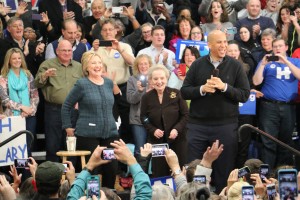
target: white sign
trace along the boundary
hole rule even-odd
[[[27,134],[22,134],[5,145],[1,147],[0,148],[0,166],[5,166],[14,164],[14,159],[28,158],[27,150],[26,135]],[[26,130],[26,123],[25,119],[20,116],[15,116],[11,117],[8,117],[1,120],[0,118],[0,142],[1,142],[12,136],[20,131],[25,130]]]

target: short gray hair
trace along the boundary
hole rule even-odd
[[[271,35],[274,40],[276,37],[276,31],[275,30],[271,28],[266,28],[268,29],[263,30],[261,34],[261,38],[266,36],[270,36]]]

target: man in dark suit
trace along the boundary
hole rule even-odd
[[[82,23],[83,25],[82,9],[79,5],[72,0],[42,0],[39,4],[39,13],[47,13],[48,17],[53,28],[51,32],[48,33],[46,29],[48,25],[42,28],[41,32],[44,37],[48,37],[48,42],[51,42],[59,38],[62,34],[61,32],[62,28],[62,22],[67,19],[74,19],[78,23]]]

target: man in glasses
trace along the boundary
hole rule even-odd
[[[79,62],[72,60],[73,51],[72,48],[72,44],[67,40],[61,40],[58,44],[56,51],[57,57],[48,59],[41,64],[35,79],[35,83],[38,88],[41,88],[45,101],[45,112],[44,120],[46,147],[46,160],[55,162],[59,162],[59,157],[56,156],[56,152],[60,150],[64,150],[66,143],[66,134],[64,130],[62,130],[61,109],[62,105],[70,91],[73,87],[77,80],[84,76],[83,75],[81,64]],[[75,114],[75,110],[71,112]]]

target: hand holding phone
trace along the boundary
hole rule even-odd
[[[99,46],[106,47],[111,47],[112,45],[112,41],[110,40],[100,40],[99,42]]]
[[[193,180],[193,182],[196,182],[202,184],[206,184],[206,176],[204,175],[194,175]]]
[[[267,190],[267,194],[268,200],[275,200],[276,195],[276,191],[275,184],[269,184],[266,186]]]
[[[29,168],[28,163],[31,163],[31,160],[29,159],[15,159],[14,162],[15,167],[18,168]]]
[[[115,14],[122,14],[123,12],[123,7],[121,6],[119,7],[112,7],[112,13]]]
[[[32,14],[32,20],[42,20],[42,15],[40,14]]]
[[[147,77],[144,75],[140,75],[139,78],[140,83],[141,81],[141,86],[144,87],[148,86],[147,85]]]
[[[94,175],[96,176],[91,176],[87,178],[87,198],[92,198],[93,194],[94,195],[98,198],[101,196],[100,189],[100,183],[98,175]]]
[[[238,178],[240,178],[246,175],[246,174],[250,174],[251,172],[248,166],[246,166],[238,170]]]
[[[268,56],[266,57],[268,62],[275,61],[279,61],[279,57],[274,55],[270,55],[272,56]]]
[[[102,159],[105,160],[112,160],[116,159],[114,153],[114,149],[112,148],[105,148],[107,149],[103,149],[101,156]]]
[[[297,180],[297,170],[295,169],[282,169],[278,171],[279,190],[280,198],[281,199],[296,199],[298,195]]]
[[[63,164],[65,168],[64,173],[63,171],[64,175],[67,171],[67,168],[70,166],[66,163],[63,163]]]
[[[181,76],[185,76],[186,74],[186,64],[184,63],[180,63],[179,65],[179,69],[181,73]]]
[[[152,147],[152,157],[156,157],[165,156],[165,149],[168,149],[169,147],[167,143],[162,143],[164,144],[153,144]]]
[[[263,182],[264,180],[264,179],[268,178],[269,174],[269,165],[267,164],[261,164],[259,170],[260,177]]]
[[[242,189],[242,200],[254,200],[254,187],[250,185],[248,186],[243,186]]]

